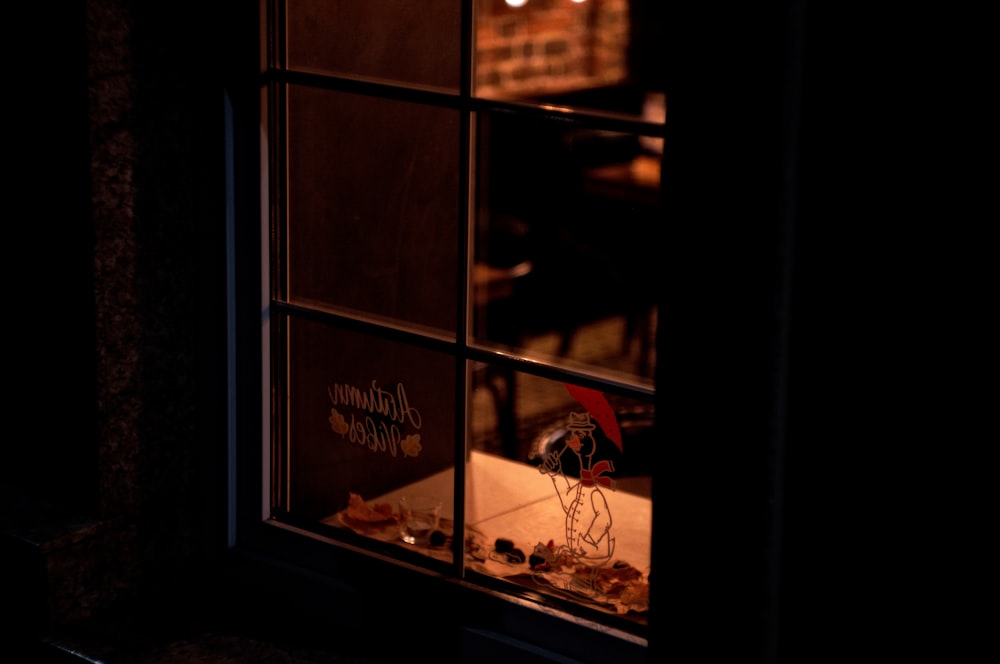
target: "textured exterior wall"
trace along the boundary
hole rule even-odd
[[[225,320],[220,296],[224,285],[222,258],[205,256],[207,238],[221,238],[224,231],[221,189],[221,89],[215,75],[210,19],[193,20],[183,6],[110,0],[88,0],[90,139],[98,377],[99,517],[124,520],[123,537],[135,537],[136,559],[121,562],[142,583],[179,573],[200,554],[214,505],[206,496],[221,494],[224,475],[209,478],[206,460],[223,454],[224,440],[205,438],[203,404],[224,418],[224,401],[208,403],[200,363],[220,328],[204,325],[205,308],[217,305],[214,320]]]
[[[51,126],[53,138],[23,140],[28,154],[39,151],[39,164],[81,164],[79,169],[53,168],[29,181],[43,183],[47,200],[25,192],[42,212],[19,251],[46,249],[51,258],[25,291],[30,335],[40,340],[22,344],[24,417],[33,421],[37,434],[17,447],[3,478],[4,509],[0,514],[0,544],[32,571],[2,584],[35,608],[28,619],[60,624],[76,621],[189,575],[204,564],[224,544],[225,444],[225,393],[213,379],[225,356],[224,202],[222,198],[222,93],[211,17],[191,21],[190,10],[178,5],[110,0],[76,0],[76,14],[58,14],[63,38],[85,51],[86,69],[73,77],[46,76],[49,66],[31,73],[40,93],[33,96],[36,136]],[[87,100],[76,108],[65,99]],[[35,23],[49,18],[40,8]],[[79,192],[80,204],[66,202]]]

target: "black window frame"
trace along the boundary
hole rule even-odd
[[[784,96],[790,64],[789,6],[781,2],[763,15],[743,16],[719,32],[720,19],[706,9],[676,8],[668,12],[665,58],[697,65],[677,66],[666,84],[671,105],[664,170],[665,214],[674,219],[665,230],[661,310],[671,312],[677,324],[660,326],[656,400],[659,435],[676,443],[664,449],[664,469],[654,486],[654,563],[664,577],[658,620],[651,624],[649,646],[630,653],[638,659],[670,653],[722,652],[758,655],[774,644],[778,492],[780,483],[783,333],[787,331],[787,267],[790,261],[788,181],[793,138],[784,132],[795,102]],[[590,625],[568,623],[404,565],[346,546],[331,547],[307,536],[267,528],[259,519],[261,463],[260,450],[264,379],[261,368],[261,235],[257,223],[261,205],[259,143],[260,14],[256,7],[233,7],[227,64],[228,210],[230,306],[230,549],[323,580],[320,597],[340,592],[367,607],[362,590],[350,580],[365,572],[390,575],[408,583],[424,583],[463,606],[472,598],[483,617],[509,610],[513,618],[498,635],[491,620],[476,618],[477,611],[452,611],[460,640],[479,634],[488,644],[496,635],[507,643],[539,644],[568,629],[576,645],[561,652],[587,660],[602,653],[623,654],[620,642]],[[719,109],[761,86],[767,91],[760,104],[745,104],[738,124]],[[707,214],[698,208],[722,185],[748,197],[712,202],[712,224],[698,224]],[[746,155],[729,170],[718,170],[707,154]],[[763,221],[754,234],[740,220],[749,212]],[[720,628],[729,632],[726,643],[710,641]],[[721,421],[712,417],[720,408],[731,415]],[[716,604],[721,596],[731,600],[725,609]],[[741,48],[744,60],[729,68]],[[723,331],[737,325],[738,336]],[[730,376],[724,387],[714,379]]]

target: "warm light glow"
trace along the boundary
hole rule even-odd
[[[527,4],[527,0],[505,0],[506,4],[511,7],[521,7]],[[580,4],[581,3],[586,2],[586,0],[570,0],[574,3]]]

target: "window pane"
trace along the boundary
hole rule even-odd
[[[289,68],[342,75],[385,80],[453,91],[458,90],[460,78],[461,3],[418,0],[298,0],[287,4],[287,60]]]
[[[492,99],[550,103],[583,109],[640,116],[645,95],[664,91],[660,69],[649,65],[663,60],[656,50],[661,42],[657,30],[660,24],[657,14],[662,11],[660,0],[594,0],[572,1],[529,0],[516,7],[504,0],[477,0],[474,92],[476,96]]]
[[[457,111],[416,104],[293,86],[288,90],[288,209],[287,254],[288,298],[292,301],[343,308],[441,330],[453,336],[455,331],[459,241],[458,220],[459,127]]]
[[[297,521],[317,521],[367,538],[411,548],[400,540],[397,496],[412,489],[431,490],[442,502],[440,529],[450,531],[453,512],[453,484],[433,480],[444,475],[452,478],[455,447],[455,360],[450,356],[309,321],[294,319],[288,321],[287,430],[286,458],[278,461],[281,509]],[[427,540],[419,551],[450,560],[449,548],[442,546],[433,549]]]
[[[655,41],[636,19],[649,10],[648,0],[532,1],[518,9],[501,0],[458,2],[301,0],[287,5],[284,65],[320,76],[274,74],[265,103],[278,131],[272,137],[270,267],[274,316],[268,321],[272,353],[271,501],[274,519],[393,558],[429,567],[485,587],[642,634],[647,626],[650,569],[654,346],[658,319],[653,239],[659,236],[663,123],[662,82],[635,54]],[[440,510],[420,533],[404,531],[404,495],[434,495]],[[460,45],[472,46],[473,81],[460,86]],[[377,324],[360,326],[326,312],[362,317]],[[417,94],[413,86],[449,91],[445,96]],[[379,86],[352,85],[345,77],[380,82]],[[586,391],[563,380],[590,381]],[[594,112],[569,113],[545,104]],[[457,469],[467,481],[455,491]],[[468,381],[456,381],[464,365]]]
[[[650,384],[655,360],[653,350],[657,320],[655,285],[655,242],[660,224],[660,155],[644,136],[586,129],[563,123],[507,114],[479,115],[478,194],[475,246],[476,307],[472,329],[475,342],[509,347],[541,359],[555,359],[613,371]],[[598,333],[605,343],[595,344],[582,337]]]
[[[466,513],[467,528],[466,567],[471,572],[494,577],[644,624],[647,615],[652,531],[653,404],[514,372],[506,372],[516,398],[512,414],[517,438],[514,448],[502,439],[502,432],[495,426],[504,408],[483,380],[504,373],[500,368],[477,365],[473,373],[479,386],[472,395],[473,447],[467,466]]]

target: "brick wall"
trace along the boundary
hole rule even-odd
[[[627,52],[630,28],[629,0],[588,0],[578,3],[571,0],[529,0],[523,7],[511,8],[502,0],[479,0],[477,11],[475,89],[479,95],[496,98],[532,96],[544,92],[565,92],[622,83],[627,75]]]

